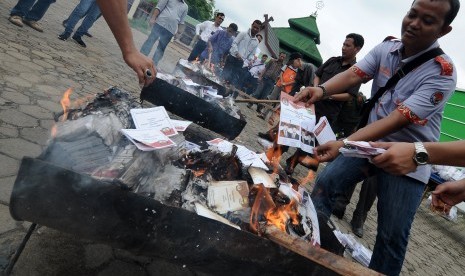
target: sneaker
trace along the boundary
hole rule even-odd
[[[23,23],[22,17],[17,15],[13,15],[8,18],[9,21],[15,25],[21,27],[23,27],[24,24]]]
[[[81,37],[74,35],[73,34],[72,38],[74,41],[82,47],[86,48],[86,44],[85,43],[82,39]]]
[[[43,32],[43,28],[42,27],[37,21],[23,20],[23,23],[27,25],[35,30],[39,32]]]
[[[58,38],[61,40],[66,41],[70,36],[70,34],[65,32],[61,33],[63,34],[58,35]]]

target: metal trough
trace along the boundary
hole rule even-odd
[[[164,205],[157,201],[133,193],[117,185],[98,181],[86,175],[79,174],[38,159],[23,158],[10,200],[10,212],[14,219],[34,222],[43,225],[84,238],[103,243],[141,255],[161,257],[185,264],[198,270],[214,274],[248,275],[335,275],[332,271],[280,246],[274,242],[197,215],[183,209]]]
[[[166,110],[183,118],[199,125],[232,140],[240,134],[247,122],[244,120],[235,118],[220,108],[167,82],[161,79],[156,79],[150,86],[143,88],[140,95],[141,100],[145,100],[153,104],[160,106],[164,106]]]

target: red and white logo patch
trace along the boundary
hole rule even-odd
[[[441,92],[436,92],[432,94],[430,98],[430,102],[434,105],[438,105],[444,98],[444,94]]]

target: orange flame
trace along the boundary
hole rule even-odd
[[[255,191],[256,193],[254,203],[251,210],[250,223],[251,231],[260,234],[259,228],[259,224],[260,216],[264,214],[266,211],[276,207],[275,203],[274,203],[272,198],[268,191],[263,184],[254,185],[251,192]]]
[[[291,220],[291,223],[295,225],[299,223],[298,210],[298,206],[296,201],[293,198],[289,204],[283,205],[270,209],[265,212],[265,216],[268,223],[272,224],[279,228],[281,231],[286,232],[286,225],[289,220]]]
[[[70,89],[66,90],[60,102],[62,106],[64,114],[63,112],[62,122],[63,120],[64,122],[67,118],[70,106],[71,106],[70,96],[72,92],[72,88],[68,88]]]
[[[306,176],[299,180],[300,185],[305,185],[311,182],[315,179],[315,172],[312,170],[308,170],[308,174]]]
[[[201,169],[193,170],[192,171],[195,177],[199,177],[203,175],[206,171],[206,168],[199,168]]]

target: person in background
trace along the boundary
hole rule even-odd
[[[256,58],[252,61],[247,61],[248,65],[247,63],[248,74],[244,75],[246,76],[244,83],[243,89],[247,94],[251,94],[256,90],[258,82],[258,79],[262,72],[264,71],[265,67],[265,63],[268,58],[268,54],[263,54],[261,58]]]
[[[24,27],[24,24],[32,28],[37,31],[42,32],[44,31],[42,26],[38,23],[42,18],[52,3],[56,2],[56,0],[19,0],[15,6],[11,9],[8,20],[15,25],[20,27]]]
[[[76,25],[81,18],[84,18],[80,26],[71,38],[79,45],[85,48],[86,46],[85,42],[82,40],[82,36],[89,32],[88,31],[101,15],[100,9],[96,1],[97,0],[81,0],[71,13],[67,19],[65,20],[66,24],[64,32],[57,36],[59,39],[65,41],[70,37]]]
[[[176,33],[181,34],[184,30],[184,21],[188,11],[188,7],[184,0],[159,0],[150,21],[153,27],[147,39],[143,44],[141,48],[141,53],[148,56],[157,40],[159,41],[153,57],[153,61],[156,66],[161,59],[168,44]]]
[[[262,25],[261,20],[254,20],[250,28],[245,32],[240,32],[233,41],[230,49],[229,54],[226,58],[225,64],[223,70],[222,77],[224,81],[231,84],[237,88],[241,88],[242,84],[242,69],[244,61],[252,57],[255,52],[259,42],[256,36],[260,30]]]
[[[277,59],[272,59],[265,65],[265,69],[259,76],[257,80],[258,82],[257,87],[255,91],[251,96],[257,99],[263,99],[270,94],[272,90],[281,71],[281,69],[284,65],[284,61],[287,55],[283,52],[280,52]],[[261,109],[260,105],[257,105],[257,111],[260,113]],[[254,104],[248,104],[248,107],[251,108]]]
[[[391,142],[395,141],[418,142],[438,141],[440,133],[440,124],[445,104],[455,90],[457,79],[456,70],[450,58],[442,53],[428,60],[401,78],[396,84],[387,88],[370,111],[368,124],[342,141],[331,141],[316,148],[316,154],[321,162],[331,161],[318,176],[311,197],[316,209],[329,217],[336,198],[352,186],[369,176],[376,176],[377,183],[378,231],[369,268],[387,275],[398,275],[401,271],[404,260],[411,228],[416,211],[421,201],[425,185],[428,181],[431,173],[431,168],[427,165],[418,166],[416,171],[405,175],[394,175],[373,165],[365,158],[346,157],[339,154],[339,149],[350,141],[372,141]],[[349,87],[373,79],[372,96],[395,74],[402,65],[425,53],[439,48],[438,39],[446,35],[452,30],[451,23],[458,13],[460,5],[459,0],[415,0],[403,19],[401,27],[401,39],[382,42],[370,51],[360,62],[317,87],[307,87],[294,98],[296,102],[305,100],[306,105],[344,91]],[[415,150],[420,156],[424,149],[420,143],[415,143]],[[425,164],[424,160],[416,159],[417,164]]]
[[[225,18],[224,13],[218,12],[215,17],[214,22],[208,20],[198,24],[196,26],[195,32],[198,39],[191,52],[188,58],[188,61],[192,61],[196,60],[205,49],[206,49],[209,38],[216,32],[222,29],[221,25]]]
[[[121,50],[125,63],[136,72],[140,86],[148,86],[154,81],[157,72],[152,60],[140,53],[135,46],[133,39],[132,32],[129,26],[129,22],[127,16],[127,0],[97,0],[101,11],[115,38]]]
[[[289,94],[293,88],[298,69],[301,65],[302,61],[302,56],[299,52],[295,52],[290,54],[289,59],[286,65],[281,68],[281,72],[271,94],[268,97],[268,99],[273,100],[279,99],[281,91]]]
[[[364,43],[364,37],[355,33],[349,33],[345,38],[342,45],[341,56],[331,57],[317,69],[312,83],[314,87],[320,85],[339,73],[348,70],[356,61],[356,56],[363,47]],[[319,121],[321,117],[325,116],[328,120],[329,124],[333,129],[340,113],[344,102],[349,101],[356,97],[361,85],[356,85],[347,89],[344,93],[316,102],[314,107],[315,109],[316,120]],[[289,175],[293,174],[295,167],[299,164],[312,170],[316,170],[318,166],[318,162],[312,156],[301,150],[297,149],[295,153],[290,158],[286,160],[286,171]],[[345,210],[345,206],[349,203],[352,193],[348,192],[348,194],[340,197],[333,209],[333,213],[339,218],[343,217]]]
[[[229,52],[230,49],[238,28],[235,23],[231,23],[226,30],[220,30],[216,32],[209,38],[206,49],[201,53],[200,58],[201,61],[209,60],[216,68],[221,67],[224,62],[225,55]]]

